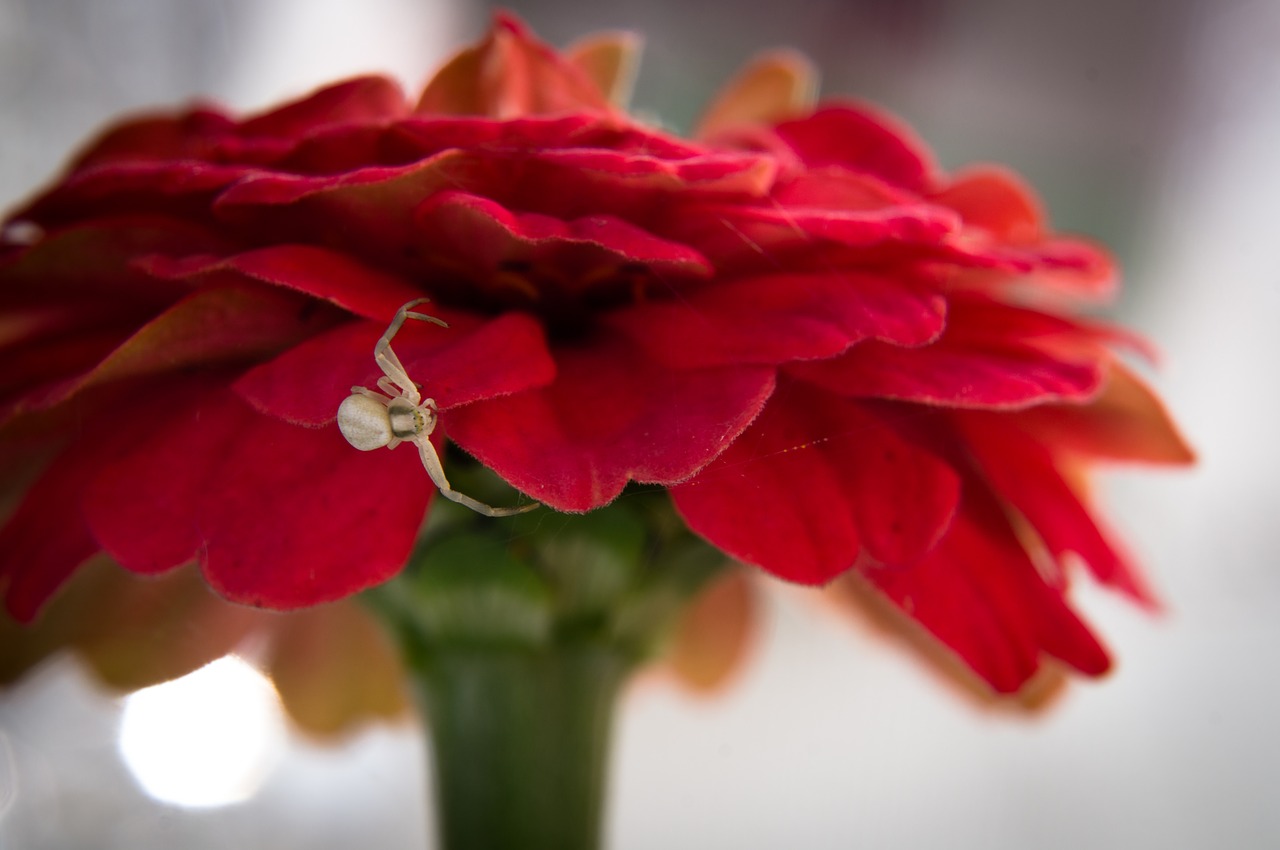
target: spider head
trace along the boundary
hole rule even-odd
[[[430,434],[435,426],[435,413],[428,405],[414,405],[410,400],[403,398],[395,398],[388,403],[386,411],[392,435],[397,440],[411,440],[417,437]]]

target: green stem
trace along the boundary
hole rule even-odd
[[[630,666],[621,654],[601,645],[561,645],[539,651],[497,647],[461,647],[434,652],[422,659],[416,674],[431,737],[440,843],[442,850],[593,850],[600,847],[609,743],[614,703]]]
[[[601,845],[609,742],[615,701],[628,674],[651,657],[689,599],[726,564],[721,555],[685,531],[662,495],[641,496],[583,516],[529,514],[504,525],[477,521],[472,513],[445,503],[433,508],[433,522],[402,576],[366,593],[367,601],[397,637],[420,700],[430,738],[441,850],[593,850]]]

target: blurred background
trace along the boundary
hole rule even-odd
[[[1280,4],[1272,0],[835,0],[570,3],[507,3],[549,41],[563,45],[595,29],[634,28],[648,43],[634,105],[675,128],[686,128],[719,84],[758,50],[786,44],[806,52],[824,72],[824,92],[870,98],[911,121],[948,168],[979,160],[1007,162],[1040,189],[1058,226],[1107,241],[1125,264],[1127,289],[1110,314],[1151,336],[1166,354],[1155,380],[1203,458],[1195,471],[1118,470],[1104,481],[1111,515],[1163,594],[1168,611],[1154,619],[1079,582],[1078,600],[1120,662],[1110,680],[1076,684],[1049,714],[1033,718],[985,711],[939,683],[909,653],[835,612],[816,614],[804,591],[773,585],[767,597],[767,624],[746,670],[720,695],[695,698],[660,680],[641,680],[625,701],[617,730],[609,830],[612,850],[722,846],[741,848],[1175,848],[1280,846],[1280,685],[1276,649],[1280,642],[1280,441],[1276,440],[1280,301]],[[123,110],[179,104],[200,97],[251,111],[347,74],[382,70],[417,88],[452,49],[480,36],[492,11],[488,4],[416,0],[0,0],[0,206],[11,206],[52,176],[85,136]],[[247,716],[234,729],[262,728],[247,772],[222,798],[175,804],[148,782],[128,730],[154,728],[141,706],[101,694],[70,661],[51,664],[0,699],[0,848],[423,848],[429,842],[422,740],[409,724],[371,728],[338,747],[310,743],[282,727],[267,685],[241,670]],[[190,738],[212,738],[214,721],[192,713]],[[234,677],[209,686],[232,694]]]

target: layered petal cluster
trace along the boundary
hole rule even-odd
[[[816,584],[856,573],[935,634],[997,690],[1015,690],[1049,656],[1090,675],[1105,670],[1108,656],[1067,603],[1064,567],[1078,557],[1099,580],[1144,601],[1150,596],[1082,499],[1077,471],[1099,456],[1180,463],[1190,455],[1154,396],[1111,353],[1127,335],[1072,317],[1066,305],[1107,295],[1114,275],[1102,250],[1050,232],[1031,192],[1013,175],[992,167],[945,175],[910,131],[870,107],[848,101],[811,105],[804,65],[789,55],[766,57],[730,86],[690,141],[637,122],[611,100],[623,79],[630,41],[598,38],[560,55],[503,15],[483,42],[453,58],[413,101],[386,78],[354,79],[262,115],[241,119],[207,107],[119,124],[87,147],[64,177],[9,218],[0,247],[0,437],[13,462],[50,457],[0,534],[0,590],[12,615],[27,620],[86,559],[102,551],[133,572],[156,575],[195,560],[213,589],[232,601],[285,610],[346,597],[401,570],[435,490],[412,454],[353,451],[337,432],[334,412],[353,386],[375,385],[374,344],[399,306],[422,296],[449,328],[411,322],[395,340],[400,360],[439,407],[439,433],[531,498],[563,512],[605,507],[631,483],[667,488],[688,526],[728,554],[790,581]]]

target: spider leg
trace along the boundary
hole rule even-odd
[[[447,328],[447,322],[426,314],[410,312],[410,308],[422,303],[426,303],[430,299],[422,298],[408,302],[399,309],[375,347],[375,360],[386,376],[400,391],[387,394],[405,397],[416,405],[420,398],[416,384],[409,377],[405,368],[391,347],[391,341],[400,330],[407,318],[413,318],[434,323]],[[381,379],[378,384],[386,391]]]
[[[516,507],[502,508],[495,508],[453,489],[448,481],[435,448],[425,434],[414,441],[418,446],[423,465],[442,495],[483,515],[490,517],[505,517],[525,513],[540,506],[536,502]]]
[[[398,398],[404,396],[404,390],[390,377],[385,375],[378,379],[376,385],[387,396],[391,398]]]

